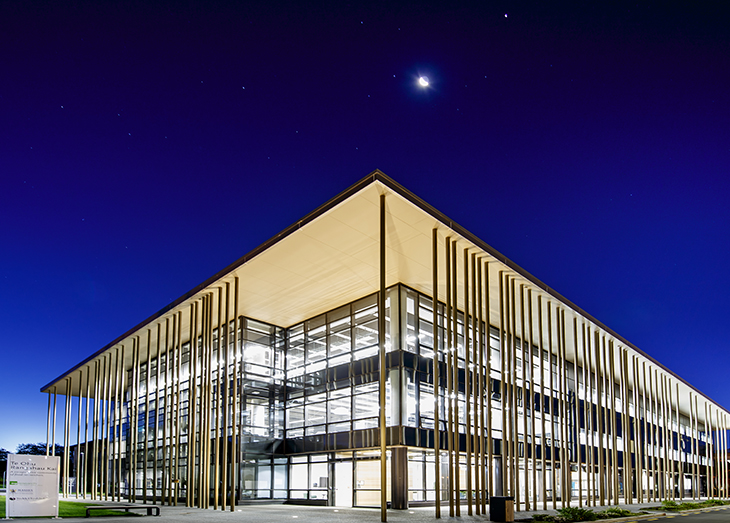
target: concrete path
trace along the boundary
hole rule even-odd
[[[341,522],[346,523],[380,523],[380,509],[321,507],[275,504],[270,505],[256,504],[254,505],[239,505],[234,512],[209,509],[201,509],[178,506],[161,506],[161,517],[154,517],[150,523],[169,521],[180,521],[192,523],[329,523]],[[419,507],[406,510],[387,510],[388,521],[395,523],[437,523],[434,507]],[[442,519],[446,520],[483,523],[489,521],[488,515],[468,516],[466,506],[462,504],[462,516],[458,518],[450,518],[448,504],[442,507]],[[555,510],[522,511],[515,514],[515,520],[530,519],[533,514],[543,513],[554,514]],[[651,507],[659,507],[658,503],[645,504],[618,505],[634,512]],[[83,520],[92,523],[118,519],[108,516],[98,516]],[[95,500],[78,501],[103,505],[106,502]],[[602,510],[611,506],[590,508],[595,511]],[[664,513],[660,510],[653,511],[655,516]],[[74,497],[64,501],[77,501]]]

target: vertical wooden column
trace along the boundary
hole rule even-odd
[[[546,459],[547,447],[546,429],[545,390],[545,355],[544,342],[543,313],[542,296],[538,294],[538,322],[539,342],[540,364],[540,400],[541,422],[541,462],[542,488],[541,495],[543,510],[547,510],[547,487],[546,469],[547,463]],[[550,373],[550,356],[548,353],[548,368]]]
[[[524,496],[525,510],[529,511],[531,506],[530,501],[530,496],[528,444],[528,439],[527,420],[530,404],[527,385],[528,377],[531,373],[531,363],[528,357],[524,301],[525,285],[521,283],[519,289],[520,303],[520,343],[522,354],[522,407],[523,455],[522,461],[524,464]],[[520,458],[518,451],[518,470]]]
[[[601,362],[601,338],[598,329],[594,330],[594,349],[596,373],[597,423],[597,432],[596,437],[598,441],[596,446],[598,455],[598,469],[596,474],[599,488],[599,505],[605,505],[606,493],[606,479],[605,455],[606,441],[603,405],[604,383]]]
[[[484,392],[481,399],[483,409],[485,409],[487,438],[486,441],[486,455],[487,461],[483,473],[483,477],[486,476],[486,485],[487,491],[483,499],[483,514],[486,514],[487,493],[491,497],[494,492],[493,457],[492,414],[492,402],[491,397],[493,389],[491,385],[491,312],[490,289],[489,264],[487,261],[484,265],[484,290],[485,312],[484,325],[485,331],[485,338],[484,345],[486,366]]]
[[[471,302],[472,360],[473,364],[471,369],[467,369],[467,373],[472,371],[471,390],[472,399],[473,425],[472,430],[467,429],[467,437],[473,440],[472,448],[474,455],[474,482],[473,487],[475,495],[474,499],[475,511],[477,515],[481,515],[481,458],[480,435],[481,431],[480,422],[479,399],[482,370],[482,361],[479,357],[482,338],[480,300],[478,292],[478,278],[480,271],[477,265],[476,254],[472,253],[471,258]]]
[[[64,380],[66,385],[65,389],[64,404],[64,416],[62,436],[63,440],[62,469],[61,481],[62,483],[62,489],[61,489],[63,497],[68,497],[68,477],[69,449],[68,431],[70,414],[70,409],[71,381],[69,377]]]
[[[504,286],[504,272],[499,270],[499,316],[500,354],[500,374],[501,388],[500,392],[501,412],[501,441],[500,456],[501,464],[500,471],[501,495],[507,495],[507,418],[506,410],[508,405],[507,401],[506,366],[506,360],[508,352],[506,348],[506,328]]]
[[[380,404],[379,417],[380,441],[381,505],[381,521],[387,521],[386,482],[387,467],[386,454],[386,420],[385,416],[386,400],[386,357],[385,353],[386,335],[385,308],[386,276],[386,217],[385,194],[380,194],[380,251],[378,310],[379,363],[379,394]]]
[[[562,507],[569,507],[572,499],[572,475],[570,457],[568,424],[569,420],[569,403],[568,398],[569,392],[567,376],[567,347],[565,327],[565,309],[558,307],[556,309],[556,318],[558,321],[558,346],[559,368],[559,406],[561,413],[560,417],[561,437],[561,481]]]
[[[191,507],[196,506],[197,501],[196,490],[197,483],[196,464],[199,454],[197,450],[198,433],[197,426],[198,420],[197,413],[198,391],[197,370],[198,354],[197,318],[198,304],[197,300],[190,303],[190,309],[188,331],[189,346],[188,377],[188,421],[187,444],[187,475],[186,498],[186,506]]]
[[[110,351],[108,355],[108,362],[107,371],[105,374],[106,387],[105,396],[105,404],[106,408],[104,434],[103,438],[105,442],[104,447],[105,451],[104,455],[103,464],[104,469],[103,476],[103,495],[105,500],[108,500],[110,487],[110,462],[113,462],[111,440],[111,428],[112,424],[111,417],[112,413],[111,409],[112,401],[112,379],[113,373],[112,368],[113,356]]]
[[[632,373],[634,386],[633,390],[634,406],[634,428],[635,468],[637,503],[644,503],[643,479],[645,470],[644,467],[644,438],[641,427],[642,411],[643,408],[640,399],[641,398],[637,356],[632,355]]]
[[[592,491],[591,487],[592,465],[592,448],[589,444],[591,431],[592,404],[590,400],[590,385],[591,368],[588,362],[587,355],[587,342],[589,339],[589,334],[585,323],[581,320],[581,327],[582,337],[581,350],[583,386],[583,399],[582,420],[584,428],[585,438],[585,459],[586,481],[586,506],[592,506]]]
[[[557,418],[555,410],[556,401],[555,400],[555,372],[553,372],[553,333],[552,310],[552,303],[549,299],[547,302],[547,330],[548,342],[547,346],[548,358],[549,386],[549,390],[548,395],[549,399],[550,425],[550,448],[551,470],[551,488],[552,506],[553,510],[557,510],[557,494],[556,467],[555,451],[556,449],[555,438],[556,426]],[[556,359],[556,372],[557,370],[557,357]]]
[[[677,490],[675,470],[674,447],[674,434],[673,421],[674,417],[672,384],[672,380],[667,375],[666,380],[667,397],[668,401],[667,406],[667,418],[668,436],[667,443],[668,449],[667,453],[668,457],[668,465],[670,498],[675,499]],[[679,418],[676,419],[679,423]]]
[[[621,393],[623,402],[622,433],[623,445],[624,493],[625,503],[633,504],[633,487],[634,483],[632,461],[632,429],[629,394],[628,353],[625,347],[619,345],[619,351],[621,367]]]
[[[509,396],[510,402],[509,415],[510,435],[508,448],[510,477],[510,493],[515,499],[515,509],[519,510],[521,500],[519,478],[518,418],[517,397],[517,383],[516,314],[516,297],[515,292],[516,280],[508,276],[508,298],[509,307],[507,308],[509,317],[508,328],[508,360]]]
[[[224,366],[222,394],[223,398],[222,419],[223,454],[222,459],[222,484],[221,509],[226,511],[228,482],[228,428],[230,420],[229,417],[229,361],[230,339],[230,282],[225,282],[225,322],[224,336],[221,337],[223,350],[224,350],[223,359]]]
[[[451,266],[452,272],[452,283],[451,287],[452,293],[452,336],[453,344],[452,349],[454,354],[452,374],[452,384],[454,387],[454,396],[453,400],[454,408],[454,429],[453,433],[454,441],[454,484],[455,512],[457,517],[461,515],[460,490],[461,492],[460,477],[461,450],[460,443],[460,417],[459,410],[460,388],[459,356],[458,343],[458,278],[457,247],[456,240],[451,243],[452,250],[451,252],[452,262]]]
[[[82,389],[83,373],[81,369],[79,370],[77,404],[77,425],[76,442],[75,463],[74,465],[76,477],[76,482],[75,495],[76,499],[79,499],[79,491],[81,483],[80,463],[81,445],[81,423],[82,401]]]
[[[477,283],[478,289],[478,322],[480,334],[478,364],[479,378],[478,391],[480,422],[479,438],[480,456],[480,470],[479,468],[481,491],[481,513],[486,515],[487,494],[492,492],[487,480],[487,467],[491,471],[491,460],[486,445],[487,438],[485,433],[491,430],[491,423],[488,422],[485,411],[485,395],[487,399],[487,409],[491,410],[490,369],[490,340],[488,278],[484,278],[484,274],[488,274],[488,264],[483,264],[479,258]],[[486,304],[486,315],[484,310]],[[491,437],[489,440],[491,446]]]
[[[694,421],[693,440],[694,444],[693,455],[694,470],[693,487],[693,499],[699,499],[700,495],[699,491],[700,489],[700,467],[699,444],[699,427],[697,394],[694,394],[694,413],[693,417]]]
[[[466,465],[466,480],[467,502],[467,511],[468,515],[473,515],[472,472],[472,434],[470,404],[470,389],[471,383],[470,379],[471,365],[470,343],[469,290],[469,265],[468,248],[463,248],[464,308],[464,326],[463,330],[464,336],[465,370],[465,402],[464,407],[465,413]]]
[[[453,351],[451,320],[451,242],[450,237],[446,237],[445,244],[446,307],[445,308],[444,319],[446,330],[445,350],[447,351],[447,363],[446,367],[447,377],[446,403],[447,407],[447,441],[448,463],[448,483],[449,513],[450,517],[454,517],[455,513],[454,498],[454,485],[453,412],[453,382],[452,378],[453,360],[454,356]]]
[[[230,482],[229,503],[231,512],[235,511],[236,493],[237,482],[236,479],[237,466],[239,457],[238,448],[238,443],[237,420],[239,419],[238,402],[238,367],[241,356],[239,353],[239,340],[238,336],[239,326],[238,308],[239,296],[239,281],[238,276],[234,277],[233,306],[233,320],[234,326],[233,347],[233,367],[232,376],[233,386],[232,395],[231,446]]]
[[[51,393],[49,389],[48,393],[47,417],[47,424],[46,447],[46,456],[50,456],[50,448],[51,416]]]
[[[610,416],[611,450],[611,470],[610,491],[609,497],[615,505],[619,505],[619,474],[617,446],[616,404],[615,375],[614,348],[613,339],[609,339],[607,345],[607,351],[603,354],[607,358],[605,368],[607,375],[608,382],[606,386],[607,399],[606,402],[606,416]],[[606,349],[606,339],[604,335],[604,349]]]
[[[215,407],[214,420],[215,424],[214,428],[213,459],[214,457],[213,470],[213,479],[214,483],[213,492],[213,506],[214,510],[218,510],[220,491],[219,492],[220,478],[220,460],[221,408],[222,386],[223,382],[221,368],[221,361],[223,341],[222,340],[222,313],[223,307],[222,298],[223,290],[218,286],[217,325],[217,357],[215,358],[216,380],[216,385],[214,391],[214,409]]]
[[[534,335],[534,327],[532,289],[528,287],[527,292],[527,298],[528,304],[527,311],[529,353],[529,370],[530,374],[529,401],[531,415],[530,418],[530,441],[532,481],[532,510],[536,510],[538,498],[537,479],[537,466],[536,449],[535,426],[535,417],[538,410],[535,404],[535,394],[536,381],[534,373],[534,352],[535,348]],[[540,353],[540,360],[542,355]]]
[[[99,489],[98,488],[99,483],[98,479],[100,444],[98,435],[99,431],[99,407],[101,391],[100,380],[101,382],[101,360],[94,360],[94,383],[93,387],[94,393],[94,398],[92,414],[92,447],[93,459],[91,459],[92,468],[91,479],[92,483],[91,498],[95,500],[98,496]]]
[[[586,394],[585,377],[585,359],[581,359],[581,351],[579,348],[578,335],[578,322],[577,317],[573,317],[573,325],[574,365],[575,406],[576,416],[576,440],[575,444],[576,452],[576,460],[578,475],[578,493],[579,507],[582,507],[584,502],[583,473],[584,462],[582,450],[580,426],[582,426],[585,432],[585,407],[587,403],[585,401]],[[581,409],[580,387],[579,378],[583,386],[584,408]],[[583,329],[583,336],[581,349],[584,347],[585,339],[585,333]],[[581,370],[579,374],[579,367]]]
[[[432,294],[433,314],[432,319],[433,341],[433,348],[434,352],[433,363],[434,425],[435,482],[435,518],[441,518],[441,504],[442,488],[441,475],[440,428],[440,361],[438,307],[438,290],[439,286],[438,277],[438,239],[437,228],[433,228],[432,233]]]
[[[175,469],[174,473],[175,483],[175,488],[174,505],[177,506],[180,497],[181,483],[180,465],[181,427],[180,423],[182,416],[181,402],[182,392],[182,379],[181,375],[182,369],[182,311],[177,311],[177,318],[176,354],[175,405],[176,410],[175,421]]]

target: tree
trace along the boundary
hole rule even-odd
[[[36,455],[46,455],[46,443],[25,443],[23,444],[19,444],[16,451],[16,454]],[[63,454],[63,446],[56,444],[54,449],[52,449],[51,455],[62,456]]]
[[[7,461],[7,458],[9,451],[3,448],[0,448],[0,461]]]

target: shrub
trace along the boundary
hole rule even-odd
[[[558,515],[565,523],[569,523],[585,521],[594,521],[598,519],[598,515],[594,512],[590,510],[579,507],[566,507],[558,510]]]
[[[626,517],[634,515],[634,513],[630,511],[625,509],[621,509],[620,507],[612,507],[607,509],[603,512],[610,517],[615,518],[622,517]]]

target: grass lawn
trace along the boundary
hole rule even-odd
[[[98,505],[94,503],[72,502],[60,501],[59,510],[59,517],[64,518],[84,518],[86,514],[86,506],[94,506]],[[118,510],[106,510],[102,511],[95,511],[92,515],[107,516],[137,516],[141,514],[128,513]],[[6,514],[6,501],[5,496],[0,496],[0,513],[4,517]]]

